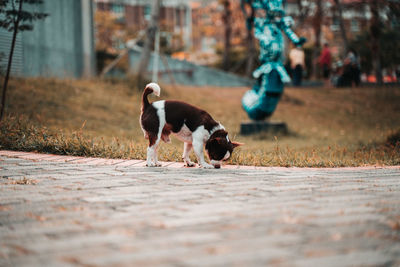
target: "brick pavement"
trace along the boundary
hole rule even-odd
[[[263,168],[230,166],[217,170],[182,168],[181,163],[166,163],[160,168],[145,168],[142,161],[108,160],[57,156],[5,151],[0,151],[0,266],[225,266],[229,265],[252,266],[400,266],[400,168],[371,168],[306,169],[298,168]]]

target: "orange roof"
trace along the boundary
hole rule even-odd
[[[200,7],[201,7],[201,3],[197,2],[192,2],[191,3],[190,2],[191,6],[192,9],[196,9]]]

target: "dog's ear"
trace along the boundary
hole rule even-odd
[[[237,148],[236,147],[244,145],[244,143],[241,143],[233,141],[234,142],[231,142],[233,146],[233,148]]]

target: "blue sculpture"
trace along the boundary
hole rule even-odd
[[[262,9],[265,11],[265,17],[259,17],[247,18],[247,26],[250,31],[253,23],[254,25],[254,36],[259,40],[260,46],[260,54],[259,58],[262,65],[253,72],[253,77],[257,79],[256,83],[253,88],[245,93],[242,99],[242,105],[250,118],[254,120],[262,120],[272,115],[275,110],[283,92],[285,82],[290,82],[291,80],[282,63],[283,59],[282,56],[284,49],[284,41],[282,33],[283,31],[296,46],[301,46],[307,40],[303,37],[299,38],[291,28],[294,23],[293,19],[289,16],[285,16],[284,7],[285,0],[241,0],[242,7],[248,3],[253,10]]]

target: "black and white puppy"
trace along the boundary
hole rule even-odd
[[[222,161],[228,160],[232,154],[234,148],[242,144],[230,141],[224,127],[213,119],[207,112],[189,104],[179,101],[169,101],[163,100],[154,102],[150,104],[148,100],[148,95],[153,93],[159,97],[161,89],[157,83],[149,83],[145,88],[142,97],[142,107],[141,111],[140,122],[145,138],[149,140],[149,145],[147,149],[147,166],[162,166],[158,163],[157,154],[157,149],[161,140],[167,143],[170,142],[169,134],[173,134],[184,143],[183,159],[186,166],[191,167],[195,165],[189,158],[189,154],[193,149],[201,168],[220,168]],[[211,165],[205,161],[203,152],[204,144],[206,149]]]

